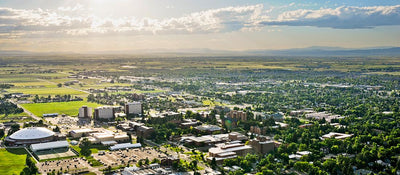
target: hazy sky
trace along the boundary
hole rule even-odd
[[[314,46],[328,46],[353,48],[389,46],[400,46],[400,0],[334,0],[330,1],[314,0],[271,0],[267,1],[253,0],[141,0],[23,0],[0,0],[0,50],[19,50],[45,52],[72,51],[76,52],[99,51],[110,51],[155,50],[162,49],[173,50],[199,48],[206,48],[218,50],[280,49],[309,47]]]

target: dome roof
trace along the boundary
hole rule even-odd
[[[25,128],[14,133],[10,136],[11,139],[20,140],[26,140],[37,139],[46,138],[54,135],[56,134],[52,131],[46,128],[40,127],[32,127],[28,128]]]

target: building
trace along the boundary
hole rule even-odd
[[[289,159],[299,159],[304,156],[307,155],[311,154],[313,152],[307,151],[297,151],[296,154],[291,154],[289,155]]]
[[[114,119],[115,109],[116,108],[108,106],[105,106],[101,107],[95,108],[94,113],[94,118],[97,119]]]
[[[316,112],[312,109],[304,109],[302,110],[297,110],[291,111],[289,115],[292,116],[302,116],[300,115]]]
[[[30,149],[34,152],[44,151],[58,149],[64,149],[65,151],[69,150],[69,146],[68,141],[64,141],[66,140],[62,141],[57,141],[44,143],[32,144],[30,145]]]
[[[87,129],[82,129],[74,130],[70,131],[69,134],[72,138],[79,138],[84,136],[88,136],[91,133],[96,132],[94,131],[95,130],[89,129],[85,128]]]
[[[266,154],[274,150],[275,148],[275,142],[269,138],[264,136],[260,136],[255,139],[253,139],[249,141],[249,145],[251,145],[255,151],[256,153],[261,154]]]
[[[226,114],[226,116],[232,118],[236,119],[240,121],[246,121],[247,119],[247,114],[246,112],[233,110]]]
[[[6,137],[5,142],[9,145],[29,145],[37,143],[43,143],[48,142],[55,141],[59,139],[59,135],[58,135],[54,132],[46,128],[42,127],[28,127],[30,128],[25,128],[18,131]]]
[[[212,133],[217,131],[221,131],[222,133],[223,129],[221,127],[214,125],[203,125],[195,127],[196,130],[202,132]]]
[[[305,114],[306,118],[311,119],[321,120],[323,119],[328,122],[330,123],[332,120],[333,119],[340,119],[344,118],[339,115],[335,115],[325,112],[313,112],[315,113],[311,113]]]
[[[245,156],[252,151],[252,147],[243,144],[238,141],[233,141],[235,142],[230,142],[221,144],[217,144],[216,147],[210,148],[209,150],[209,154],[208,161],[213,161],[211,160],[215,158],[216,162],[220,164],[221,163],[224,161],[222,160],[234,158],[238,156]]]
[[[91,118],[92,116],[92,108],[85,106],[81,106],[83,107],[79,108],[79,112],[78,117],[83,118]]]
[[[130,125],[131,129],[132,127],[135,132],[139,127],[144,126],[144,123],[141,123],[133,121],[134,122],[129,122],[129,127]]]
[[[215,135],[205,135],[198,137],[193,136],[185,137],[181,137],[181,138],[180,142],[183,143],[191,145],[200,146],[211,146],[218,143],[224,143],[229,141],[229,134],[219,134]]]
[[[139,126],[136,130],[136,135],[140,137],[147,138],[149,138],[154,131],[155,131],[154,128],[145,126]]]
[[[237,132],[231,132],[230,134],[229,132],[228,138],[232,141],[243,141],[248,140],[247,136],[244,135]]]
[[[111,147],[109,148],[111,151],[118,150],[126,149],[135,148],[140,148],[142,146],[141,143],[134,143],[136,144],[128,143],[124,143],[120,144],[117,144],[113,146],[109,146]]]
[[[41,116],[46,117],[57,117],[58,115],[58,113],[47,113],[49,114],[44,114]]]
[[[198,125],[199,125],[199,121],[198,123],[196,119],[182,119],[184,120],[180,123],[179,124],[180,127],[183,128],[187,128],[194,127]]]
[[[156,164],[151,164],[148,166],[143,168],[139,168],[135,166],[136,167],[125,167],[123,171],[122,170],[121,175],[152,175],[150,174],[165,175],[172,174],[172,172],[171,170],[167,170],[163,168],[161,168],[159,164],[155,163]]]
[[[125,114],[138,114],[138,115],[143,113],[143,107],[141,103],[139,102],[133,102],[129,103],[126,103],[125,106]]]
[[[334,132],[330,132],[330,133],[323,135],[322,138],[323,139],[331,138],[344,140],[345,139],[353,136],[353,134],[347,134]]]
[[[125,134],[121,134],[105,133],[92,133],[91,136],[95,140],[91,139],[92,140],[91,142],[95,144],[98,143],[103,143],[101,144],[108,143],[110,142],[108,141],[122,142],[127,141],[129,140],[129,136]]]

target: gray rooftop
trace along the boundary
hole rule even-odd
[[[32,144],[30,147],[31,150],[35,152],[37,151],[44,150],[59,148],[69,147],[69,145],[67,141],[56,141],[54,142],[40,143],[36,144]]]

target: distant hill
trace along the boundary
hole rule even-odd
[[[307,48],[294,49],[280,50],[266,50],[246,51],[246,53],[248,53],[258,55],[269,55],[290,56],[400,56],[400,47],[394,47],[386,48],[388,47],[380,48],[372,48],[354,49],[350,49],[334,47],[311,47]]]
[[[107,54],[112,55],[116,54],[137,55],[152,55],[175,56],[207,56],[211,55],[218,56],[235,56],[239,55],[258,56],[400,56],[400,47],[384,47],[366,48],[356,49],[336,47],[330,47],[312,46],[314,47],[300,48],[289,49],[281,50],[257,50],[237,51],[215,50],[204,48],[182,49],[178,50],[158,49],[139,50],[119,51],[89,51],[84,53],[62,52],[38,52],[16,51],[0,51],[0,55],[38,55],[61,54]]]

